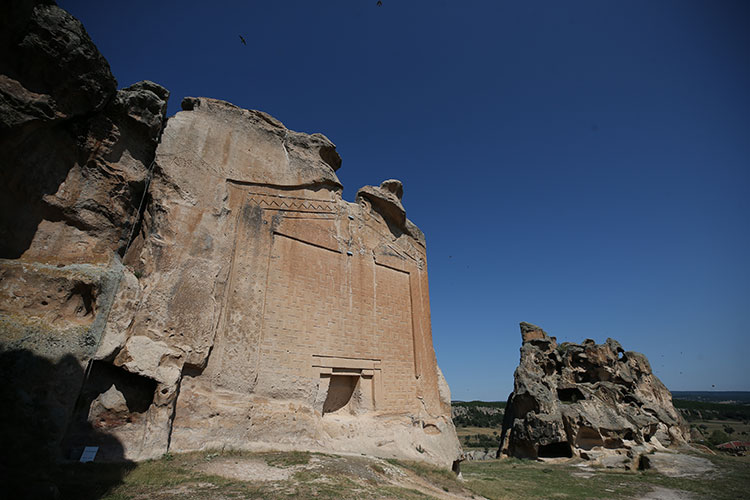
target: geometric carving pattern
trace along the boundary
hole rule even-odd
[[[336,206],[334,201],[321,200],[271,194],[252,192],[248,192],[248,201],[254,202],[262,208],[274,210],[284,210],[301,212],[330,213],[336,213]]]

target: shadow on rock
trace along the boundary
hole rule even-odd
[[[0,488],[5,498],[22,499],[98,499],[119,484],[134,464],[124,460],[123,445],[114,437],[90,427],[89,434],[94,442],[105,444],[108,451],[107,458],[111,463],[78,463],[84,442],[62,448],[63,437],[71,420],[77,396],[86,376],[76,357],[67,354],[56,363],[25,350],[8,350],[0,353],[0,400],[5,405],[0,415]]]

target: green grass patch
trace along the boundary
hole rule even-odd
[[[491,499],[509,499],[526,500],[546,498],[573,499],[612,499],[637,497],[659,487],[685,491],[704,499],[729,500],[747,497],[747,486],[750,482],[750,459],[745,457],[712,456],[700,455],[711,460],[718,467],[718,472],[707,476],[673,478],[661,475],[653,471],[633,472],[622,470],[596,469],[586,478],[580,468],[570,464],[548,464],[527,460],[509,459],[478,462],[463,462],[462,469],[466,487],[475,493]]]

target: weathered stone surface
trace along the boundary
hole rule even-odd
[[[169,176],[182,176],[180,187],[193,194],[202,193],[206,187],[193,184],[205,180],[184,168],[189,163],[210,160],[211,171],[205,174],[241,182],[283,187],[323,186],[341,189],[341,185],[334,172],[341,166],[341,160],[332,143],[322,134],[309,135],[288,130],[281,122],[261,111],[242,109],[227,102],[214,99],[188,97],[183,100],[182,108],[190,112],[179,113],[171,119],[160,154],[163,159],[172,156],[185,160],[185,164],[170,162]]]
[[[149,81],[117,91],[108,67],[78,22],[50,2],[13,1],[5,4],[0,37],[4,57],[0,63],[0,149],[5,183],[0,188],[0,348],[8,381],[19,366],[36,367],[38,374],[2,389],[17,411],[3,420],[4,428],[17,428],[23,420],[40,423],[39,440],[54,449],[61,442],[65,457],[78,458],[83,446],[100,445],[98,460],[149,459],[167,452],[210,448],[291,449],[352,452],[449,464],[461,454],[450,416],[450,391],[437,366],[432,344],[424,235],[404,214],[401,182],[393,180],[361,190],[356,203],[344,202],[336,172],[342,162],[332,142],[322,135],[292,132],[272,116],[208,98],[187,98],[163,131],[168,91]],[[14,454],[28,437],[25,433],[6,450]]]
[[[718,472],[717,468],[711,461],[706,458],[697,456],[671,452],[665,452],[663,451],[645,455],[640,459],[643,461],[642,469],[650,469],[669,477],[698,477]]]
[[[498,457],[496,455],[496,450],[491,450],[486,451],[480,450],[470,450],[465,453],[465,460],[472,461],[492,460]]]
[[[0,138],[10,129],[42,122],[63,120],[87,114],[99,109],[109,102],[116,89],[116,82],[105,59],[98,51],[79,21],[51,1],[37,0],[5,0],[0,8]]]
[[[165,450],[182,451],[226,446],[249,449],[313,449],[405,457],[448,465],[461,453],[450,417],[450,392],[436,364],[431,338],[424,243],[385,220],[391,216],[369,203],[348,203],[341,198],[341,187],[334,173],[341,162],[332,143],[320,134],[307,135],[290,131],[270,116],[207,98],[188,98],[183,104],[184,110],[169,120],[158,149],[150,202],[145,212],[142,229],[124,259],[140,275],[138,286],[122,304],[116,302],[112,313],[128,331],[108,330],[98,357],[158,382],[153,404],[140,425],[162,425],[161,439],[142,445],[121,434],[128,456],[145,459]],[[399,181],[388,181],[373,191],[399,204],[402,188]]]
[[[55,456],[73,414],[75,404],[105,329],[113,329],[133,318],[115,317],[108,328],[108,318],[116,294],[128,296],[121,285],[124,273],[132,278],[119,260],[139,219],[139,208],[148,184],[148,168],[153,159],[166,109],[167,90],[148,81],[118,91],[108,65],[77,20],[50,1],[11,0],[0,5],[0,163],[4,181],[0,186],[0,356],[3,368],[3,400],[9,407],[0,424],[8,436],[0,452],[0,461],[32,472]],[[117,439],[95,427],[89,433],[108,447],[111,458],[123,459],[123,449]]]
[[[688,426],[672,405],[671,394],[652,372],[646,357],[640,353],[624,351],[617,341],[608,338],[603,345],[588,339],[581,344],[559,343],[540,328],[527,323],[521,323],[522,343],[520,364],[515,373],[514,391],[509,398],[504,420],[499,453],[525,458],[580,456],[584,458],[597,458],[604,465],[621,461],[631,467],[637,455],[672,444],[682,444],[689,438]]]
[[[409,236],[425,247],[425,239],[423,233],[411,221],[406,218],[405,210],[401,202],[403,194],[403,187],[401,181],[391,179],[382,182],[379,187],[371,186],[363,186],[357,193],[356,200],[366,208],[372,208],[383,220],[395,234],[402,232]]]
[[[138,218],[138,210],[142,200],[166,108],[167,90],[150,82],[142,82],[116,92],[102,111],[91,116],[37,126],[31,131],[23,127],[13,130],[0,144],[8,162],[6,170],[8,183],[1,187],[3,214],[0,218],[1,251],[3,257],[50,263],[93,262],[106,263],[115,252],[124,251]]]
[[[12,0],[3,3],[0,18],[0,143],[4,181],[0,189],[0,258],[17,258],[48,263],[107,262],[113,251],[123,250],[134,223],[165,114],[168,91],[153,82],[141,82],[119,91],[107,63],[77,20],[51,2],[35,0]]]

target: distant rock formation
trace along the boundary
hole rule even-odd
[[[396,179],[360,189],[354,204],[344,201],[336,171],[342,163],[334,144],[323,135],[296,133],[268,114],[208,98],[184,98],[182,111],[165,120],[168,91],[155,83],[141,82],[119,91],[108,65],[77,20],[48,0],[9,0],[0,9],[0,149],[4,179],[0,189],[0,349],[3,398],[15,412],[4,430],[15,434],[15,441],[2,452],[15,453],[33,440],[76,459],[84,446],[99,445],[98,459],[148,459],[168,452],[218,448],[342,451],[421,460],[448,466],[461,454],[450,414],[450,391],[438,367],[432,343],[424,234],[408,219],[402,203],[403,187]],[[37,439],[33,434],[41,427],[49,430]],[[24,429],[18,422],[40,423]]]
[[[620,460],[624,465],[637,466],[639,454],[668,445],[684,443],[689,437],[688,426],[673,406],[671,394],[653,373],[646,357],[639,353],[624,350],[617,341],[608,338],[603,345],[588,339],[581,344],[559,343],[540,328],[528,323],[521,323],[522,344],[520,364],[515,373],[514,391],[509,398],[502,430],[499,454],[522,458],[559,457],[605,458],[609,462]]]

